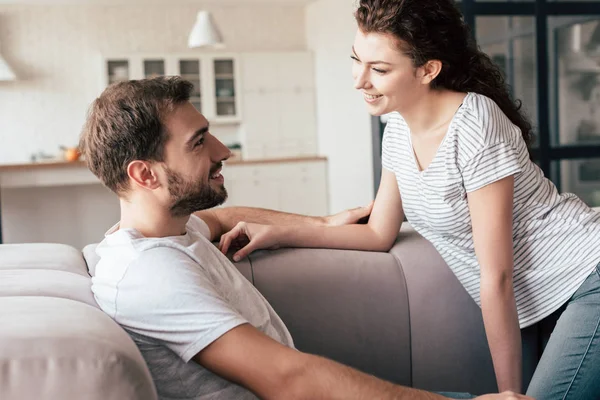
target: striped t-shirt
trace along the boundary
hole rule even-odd
[[[423,172],[418,169],[407,124],[398,113],[393,113],[388,120],[383,139],[382,166],[396,174],[406,218],[420,234],[431,242],[474,300],[480,305],[480,267],[475,254],[471,222],[466,194],[510,175],[514,175],[513,238],[514,262],[513,278],[515,295],[521,328],[534,324],[553,312],[569,299],[600,261],[600,213],[593,211],[576,196],[569,193],[559,194],[552,182],[545,178],[540,168],[529,160],[527,149],[519,128],[514,125],[491,99],[475,93],[468,93],[450,124],[446,134],[429,166]]]

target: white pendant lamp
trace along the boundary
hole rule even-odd
[[[218,29],[214,23],[209,12],[205,11],[198,11],[197,18],[188,39],[188,47],[192,48],[213,47],[217,48],[224,47],[222,37]]]

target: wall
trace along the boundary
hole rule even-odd
[[[226,51],[273,51],[306,50],[304,5],[281,6],[270,4],[251,6],[218,5],[213,3],[199,4],[135,6],[72,6],[0,5],[0,51],[20,79],[14,82],[0,82],[0,164],[29,161],[31,154],[40,151],[56,154],[60,145],[75,145],[89,104],[102,90],[101,72],[101,54],[118,53],[195,52],[186,47],[188,35],[199,9],[209,10],[223,34],[227,46]]]
[[[320,0],[307,6],[306,27],[308,48],[314,52],[315,62],[315,76],[317,92],[317,124],[319,153],[328,157],[330,203],[329,212],[336,212],[349,208],[365,205],[373,199],[373,178],[371,130],[371,121],[362,97],[358,91],[353,88],[350,54],[356,30],[356,24],[353,16],[354,6],[346,0]]]

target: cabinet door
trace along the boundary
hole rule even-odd
[[[211,73],[212,77],[211,82],[212,88],[211,95],[213,112],[211,116],[217,122],[234,122],[239,121],[241,114],[241,110],[239,72],[238,60],[234,57],[214,57],[211,62]]]
[[[228,200],[225,206],[241,206],[256,207],[279,210],[280,207],[277,182],[273,177],[271,172],[266,166],[246,165],[232,166],[226,168],[224,174],[226,181],[225,186],[229,194]]]
[[[278,69],[279,65],[278,60],[282,57],[278,54],[270,53],[245,53],[242,57],[242,85],[244,93],[251,92],[272,92],[278,90]]]
[[[282,156],[290,156],[316,154],[317,150],[316,123],[314,96],[313,89],[296,89],[281,92],[279,102],[281,123],[279,133],[280,152]]]
[[[286,89],[291,90],[314,88],[314,65],[312,53],[308,52],[293,52],[289,53],[285,53],[279,56],[277,61],[278,71],[278,77],[277,79],[280,84],[280,88],[286,90]]]
[[[279,140],[278,142],[280,113],[279,108],[279,98],[277,93],[244,93],[244,107],[245,111],[244,126],[243,152],[244,158],[249,159],[276,157],[279,146]]]
[[[177,73],[183,78],[189,81],[193,84],[194,88],[191,96],[190,101],[199,112],[204,113],[203,102],[203,91],[202,86],[203,82],[202,71],[202,65],[200,59],[190,57],[192,58],[177,58]]]
[[[279,194],[281,210],[306,215],[322,216],[327,214],[328,205],[326,167],[325,161],[315,161],[317,162],[295,163],[290,163],[279,169],[280,177]]]
[[[116,58],[114,59],[109,59],[105,60],[104,65],[104,87],[114,83],[131,79],[130,60],[126,58]]]
[[[166,75],[166,66],[165,59],[157,57],[155,58],[144,58],[142,62],[143,62],[143,70],[144,78],[152,78]]]

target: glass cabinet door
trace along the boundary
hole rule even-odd
[[[200,60],[196,59],[183,59],[179,61],[179,72],[181,77],[189,81],[193,84],[194,88],[191,96],[190,101],[199,112],[202,112],[202,104],[201,81],[201,69]]]
[[[107,69],[107,84],[110,85],[110,84],[122,81],[126,81],[130,79],[130,68],[128,60],[122,59],[124,60],[108,60],[106,65]]]
[[[161,59],[148,59],[143,61],[144,69],[144,78],[152,78],[165,75],[165,61]]]
[[[235,79],[234,59],[217,59],[213,61],[215,85],[215,97],[216,101],[215,108],[217,117],[232,117],[237,115],[236,104]]]

